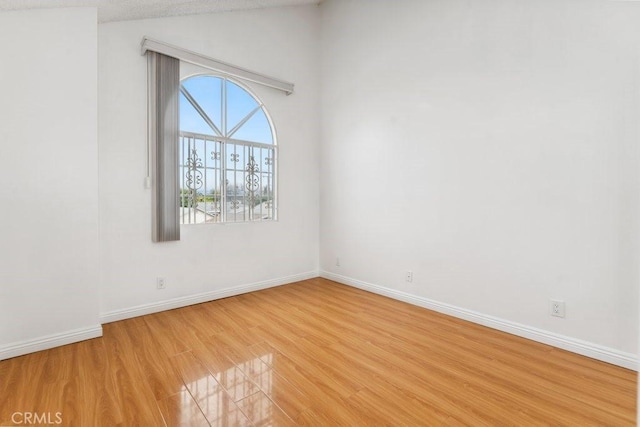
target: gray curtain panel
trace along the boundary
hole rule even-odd
[[[151,161],[152,173],[152,209],[153,215],[152,228],[153,242],[160,242],[180,240],[178,162],[179,112],[180,60],[159,53],[147,51],[148,60],[149,106],[149,136],[152,157]]]

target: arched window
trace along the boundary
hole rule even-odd
[[[181,224],[272,220],[276,218],[276,180],[277,148],[275,134],[271,121],[263,103],[245,87],[229,78],[211,75],[199,75],[182,80],[180,88],[180,118],[179,161],[180,204]]]

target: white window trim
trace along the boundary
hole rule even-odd
[[[141,47],[143,56],[148,51],[157,52],[171,57],[209,69],[227,76],[249,81],[283,91],[288,95],[292,94],[294,90],[294,84],[240,67],[185,49],[152,39],[145,36],[142,40]]]

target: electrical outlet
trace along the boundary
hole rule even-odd
[[[339,267],[340,265],[340,258],[338,257],[336,257],[336,260],[335,265]]]
[[[565,303],[564,301],[556,300],[551,300],[551,315],[557,317],[564,318],[565,316]]]
[[[166,287],[166,283],[164,278],[157,278],[157,289],[160,290],[165,289]]]
[[[412,282],[413,280],[413,272],[411,271],[407,271],[405,277],[406,282]]]

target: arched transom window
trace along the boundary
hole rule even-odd
[[[277,148],[275,134],[271,121],[263,103],[246,88],[228,78],[210,75],[199,75],[182,80],[180,91],[180,130],[179,147],[180,203],[181,223],[186,224],[272,220],[276,218],[276,172]]]

